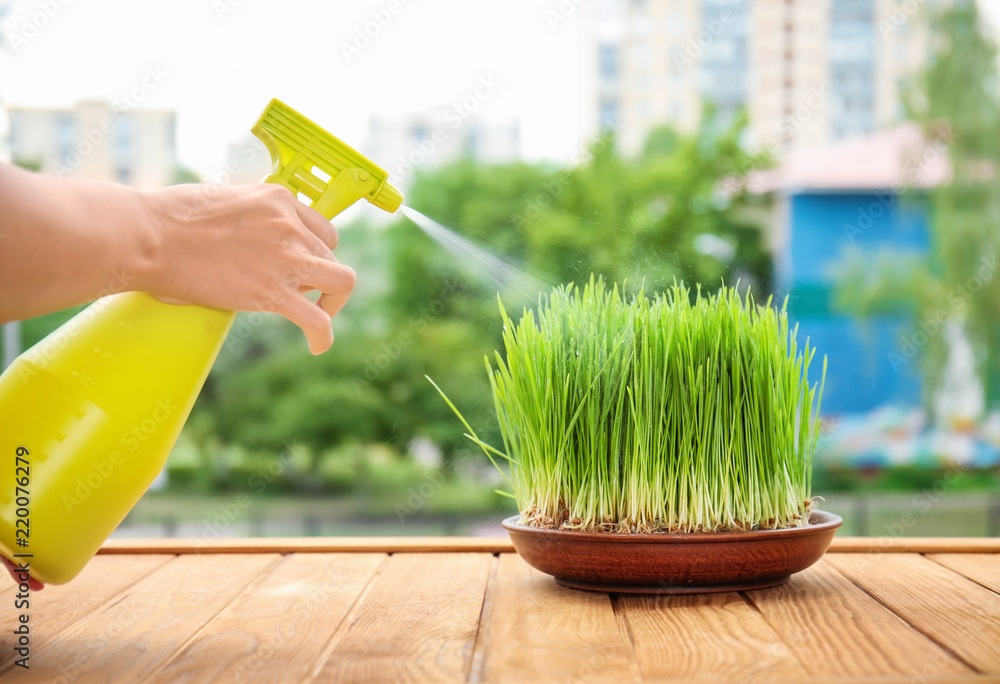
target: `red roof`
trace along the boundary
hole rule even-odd
[[[910,122],[897,127],[868,135],[844,140],[824,148],[791,153],[781,165],[773,169],[755,172],[747,179],[747,190],[759,194],[777,191],[804,190],[865,190],[909,187],[916,188],[930,188],[950,181],[952,172],[947,150],[950,137],[946,130],[932,140],[926,137],[918,124]]]

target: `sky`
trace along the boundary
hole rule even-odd
[[[479,115],[488,121],[521,120],[521,154],[529,159],[568,158],[578,148],[580,139],[579,56],[580,17],[573,16],[553,27],[545,13],[559,5],[555,0],[361,0],[330,2],[294,0],[172,0],[165,2],[126,0],[6,0],[11,7],[5,24],[9,45],[0,54],[0,105],[68,107],[83,99],[120,100],[138,86],[142,108],[177,110],[179,161],[206,176],[224,166],[226,145],[243,139],[270,98],[278,97],[351,145],[363,146],[370,116],[399,117],[439,107],[461,106],[482,81],[493,86],[474,102]],[[562,0],[574,7],[588,0]],[[141,88],[144,77],[151,88]]]
[[[520,120],[522,156],[528,159],[569,159],[578,151],[585,126],[580,119],[581,51],[585,10],[598,0],[281,0],[0,0],[11,6],[5,32],[28,38],[0,52],[0,105],[68,107],[85,98],[118,101],[137,87],[144,95],[138,107],[177,110],[179,161],[207,177],[224,166],[226,145],[243,139],[267,102],[277,96],[353,146],[363,147],[370,116],[397,117],[464,102],[484,79],[496,87],[476,103],[479,115],[489,121]],[[995,26],[1000,26],[1000,0],[980,0]],[[562,11],[566,19],[552,26],[552,12]],[[144,79],[156,87],[141,89]]]

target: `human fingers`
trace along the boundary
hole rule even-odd
[[[0,556],[0,560],[7,569],[15,582],[20,583],[22,571],[11,561],[5,557]],[[27,581],[31,590],[36,591],[43,589],[45,584],[29,576]]]
[[[315,355],[321,354],[330,348],[334,340],[331,324],[331,317],[319,306],[298,293],[281,298],[277,303],[276,312],[283,316],[302,329],[307,339],[310,352]]]
[[[357,276],[354,270],[342,264],[332,254],[326,259],[314,259],[311,263],[306,275],[300,282],[299,291],[304,292],[317,290],[322,294],[316,302],[331,318],[343,308],[356,284]]]
[[[299,218],[308,230],[318,237],[330,251],[337,247],[339,240],[339,235],[332,223],[318,212],[301,202],[296,201],[295,206],[296,212]]]

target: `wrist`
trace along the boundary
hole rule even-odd
[[[160,192],[153,191],[140,191],[128,188],[127,190],[131,195],[128,204],[132,209],[128,218],[130,225],[123,226],[122,235],[128,236],[128,260],[127,275],[130,279],[127,289],[155,293],[163,293],[166,288],[165,284],[169,279],[169,274],[164,273],[166,262],[165,256],[167,232],[164,227],[167,221]]]

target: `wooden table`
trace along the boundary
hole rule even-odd
[[[779,588],[736,593],[658,597],[595,594],[564,589],[523,563],[505,539],[324,539],[237,539],[209,544],[174,540],[112,540],[73,583],[32,594],[30,672],[12,665],[14,585],[7,577],[1,583],[0,679],[5,682],[92,682],[363,681],[569,683],[648,681],[973,682],[1000,681],[1000,539],[837,539],[825,559]]]

